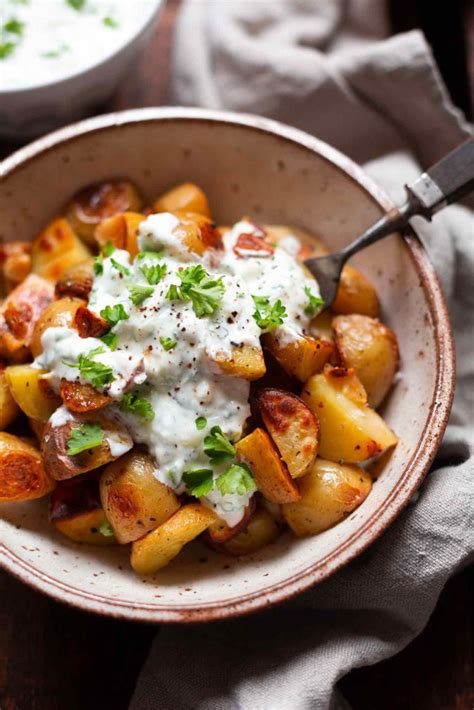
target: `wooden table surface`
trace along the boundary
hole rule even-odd
[[[0,573],[0,710],[89,710],[109,708],[119,710],[127,708],[137,677],[157,628],[93,616],[59,604],[26,587],[4,573]],[[371,667],[353,671],[341,681],[341,688],[355,710],[472,710],[474,702],[472,631],[473,573],[466,569],[448,583],[426,628],[416,640],[395,657]],[[127,81],[107,110],[158,104],[163,103],[169,71],[172,30],[179,0],[171,0],[163,13],[153,42],[135,73],[134,80]],[[417,24],[416,8],[425,4],[413,2],[405,4]],[[455,84],[461,102],[465,103],[468,90]],[[470,64],[474,72],[474,46],[471,46]],[[0,144],[0,152],[6,153],[13,147]],[[473,44],[474,16],[470,36]],[[460,80],[457,73],[453,85]],[[396,14],[400,15],[401,0]]]

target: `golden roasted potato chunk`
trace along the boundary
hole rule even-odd
[[[395,374],[398,368],[399,356],[397,340],[393,331],[376,319],[358,314],[336,316],[333,323],[337,351],[342,365],[347,368],[353,368],[366,391],[369,405],[375,408],[379,406],[390,388]]]
[[[117,542],[100,502],[98,482],[96,478],[73,479],[59,483],[51,496],[49,518],[58,531],[67,537],[77,542],[106,546]]]
[[[16,418],[19,414],[20,410],[15,400],[12,395],[6,378],[4,369],[0,366],[0,430],[6,429]]]
[[[47,377],[47,371],[28,365],[15,365],[5,368],[5,376],[12,395],[14,399],[22,411],[29,417],[41,422],[46,422],[61,403],[60,399],[52,389],[49,381]]]
[[[300,246],[295,256],[301,261],[313,257],[327,255],[329,251],[322,241],[317,237],[311,233],[300,228],[281,225],[265,225],[264,230],[269,241],[277,244],[288,251],[293,254],[294,250],[291,247],[291,237],[295,237],[300,242]]]
[[[231,539],[240,533],[246,526],[255,510],[256,504],[255,496],[252,496],[245,510],[241,520],[234,526],[230,527],[225,521],[220,518],[216,518],[215,522],[210,525],[204,534],[204,537],[214,546],[220,549],[221,544]]]
[[[129,251],[131,259],[134,259],[138,252],[137,238],[138,228],[142,221],[146,219],[145,215],[133,212],[124,212],[108,218],[103,221],[96,227],[95,234],[95,238],[100,247],[104,247],[109,242],[119,249]]]
[[[133,569],[139,574],[152,574],[168,564],[173,558],[177,556],[184,546],[203,532],[215,521],[215,514],[209,509],[198,503],[192,503],[183,506],[170,518],[157,528],[132,544],[131,563]]]
[[[395,445],[398,439],[376,412],[368,406],[365,391],[352,370],[327,366],[323,373],[311,377],[304,386],[301,397],[320,420],[320,444],[319,453],[321,457],[337,462],[358,463],[368,459]]]
[[[30,346],[35,326],[41,315],[48,305],[54,300],[54,289],[52,284],[38,276],[31,274],[11,292],[0,307],[0,356],[4,357],[11,362],[24,362],[30,356]]]
[[[119,542],[123,544],[137,539],[161,525],[179,509],[180,503],[173,490],[158,480],[154,475],[156,465],[150,456],[138,450],[134,450],[107,466],[100,479],[100,488],[102,504]]]
[[[304,475],[313,464],[317,454],[319,431],[319,422],[313,413],[299,397],[287,391],[271,388],[266,388],[259,391],[256,396],[257,405],[265,426],[278,449],[283,460],[286,464],[293,479]]]
[[[255,553],[265,547],[272,542],[278,537],[279,531],[277,524],[269,513],[263,508],[258,508],[252,516],[244,529],[236,535],[223,544],[222,547],[226,552],[234,556],[241,556]]]
[[[207,198],[203,190],[193,183],[187,182],[176,186],[163,194],[153,203],[153,210],[156,212],[171,212],[182,211],[195,213],[211,219],[211,214]]]
[[[19,437],[0,431],[0,503],[7,502],[24,501],[39,498],[51,492],[55,486],[55,482],[49,477],[44,468],[39,450]]]
[[[78,308],[86,306],[85,300],[77,298],[65,297],[53,302],[44,309],[34,327],[30,346],[32,355],[36,358],[42,351],[41,337],[46,330],[51,327],[73,327],[75,316]]]
[[[296,536],[314,535],[321,532],[340,522],[345,516],[359,506],[365,499],[371,490],[372,484],[370,475],[362,469],[353,465],[343,465],[318,458],[309,473],[299,480],[297,484],[302,498],[297,502],[283,505],[282,509],[284,518]]]
[[[310,323],[310,330],[311,336],[317,338],[333,343],[334,341],[334,334],[332,326],[332,323],[334,316],[329,310],[325,310],[316,316]]]
[[[331,310],[337,314],[346,314],[357,313],[369,316],[374,318],[378,316],[380,310],[378,298],[375,288],[369,280],[361,273],[350,265],[346,265],[343,269],[339,286],[336,298],[331,305]]]
[[[32,272],[49,281],[56,282],[69,267],[86,259],[91,256],[90,251],[76,235],[70,225],[64,218],[60,217],[52,221],[36,238],[33,243],[31,256],[32,260]]]
[[[94,277],[93,268],[93,259],[89,258],[76,263],[67,268],[56,283],[55,289],[55,293],[58,298],[69,297],[76,297],[82,299],[87,299],[91,291]]]
[[[294,501],[299,499],[299,494],[286,465],[281,459],[275,446],[267,433],[262,428],[258,428],[235,444],[238,459],[247,463],[251,470],[258,490],[271,502],[280,503]]]
[[[189,251],[201,256],[209,249],[218,249],[222,246],[220,234],[216,229],[212,220],[199,214],[189,212],[177,211],[173,213],[181,221],[175,231]]]
[[[73,324],[81,338],[95,337],[98,338],[105,334],[110,328],[109,323],[103,318],[87,308],[86,306],[81,306],[76,310]]]
[[[233,348],[231,356],[226,353],[218,353],[214,359],[221,371],[228,375],[238,377],[249,380],[256,380],[262,377],[266,373],[266,368],[262,349],[247,345],[243,345],[238,347]]]
[[[87,187],[75,195],[67,207],[67,217],[76,233],[89,245],[95,246],[95,229],[100,222],[116,214],[126,212],[140,212],[144,204],[136,188],[129,182],[120,180],[95,184]]]
[[[2,285],[2,292],[8,293],[25,279],[31,270],[31,244],[25,242],[13,241],[0,245],[0,270]]]
[[[112,400],[108,395],[100,393],[89,384],[83,384],[79,382],[73,382],[63,379],[60,384],[60,395],[65,406],[72,412],[81,414],[82,413],[92,412],[103,408],[111,404]]]
[[[289,342],[276,331],[263,335],[264,344],[288,374],[295,377],[302,382],[306,381],[310,376],[322,370],[322,369],[333,353],[334,347],[332,343],[326,340],[314,338],[302,335]]]

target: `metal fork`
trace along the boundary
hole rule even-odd
[[[420,215],[430,222],[433,215],[447,205],[459,200],[474,189],[474,140],[472,137],[460,145],[424,173],[410,185],[406,185],[407,199],[403,205],[394,208],[342,250],[322,257],[308,258],[304,263],[318,281],[321,295],[325,302],[325,308],[329,307],[335,299],[343,267],[349,258],[359,251],[393,233],[405,229],[413,216]]]

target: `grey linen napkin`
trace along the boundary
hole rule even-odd
[[[164,709],[320,710],[349,707],[335,685],[351,669],[375,663],[400,651],[423,629],[448,578],[472,559],[474,544],[473,448],[474,378],[473,338],[474,328],[474,220],[467,208],[455,206],[438,215],[430,226],[417,224],[443,283],[451,311],[457,342],[458,390],[450,423],[435,463],[420,492],[391,528],[363,555],[328,580],[290,602],[251,618],[191,627],[164,627],[159,630],[131,702],[131,710]],[[397,200],[401,200],[403,184],[468,136],[468,126],[451,103],[421,32],[413,32],[388,39],[383,3],[376,0],[187,0],[180,15],[175,42],[171,101],[177,103],[260,113],[293,124],[329,142],[366,165],[366,169]]]

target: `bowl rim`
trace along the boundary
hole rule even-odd
[[[55,599],[81,609],[120,619],[161,623],[178,623],[214,621],[249,614],[287,600],[329,577],[361,553],[381,535],[405,507],[425,477],[434,458],[445,430],[454,396],[455,378],[455,353],[449,315],[438,277],[418,236],[413,230],[403,237],[425,293],[434,331],[436,350],[435,389],[428,416],[416,450],[401,472],[399,483],[350,539],[343,541],[334,551],[285,580],[257,592],[246,594],[236,599],[200,604],[185,603],[180,607],[109,598],[79,589],[38,570],[34,566],[21,559],[0,542],[0,566],[27,584]],[[277,137],[284,142],[295,144],[321,156],[360,185],[374,202],[386,212],[395,206],[388,197],[357,164],[332,146],[300,130],[260,116],[214,110],[177,107],[126,110],[84,120],[53,132],[20,149],[0,163],[0,178],[4,178],[63,143],[78,139],[82,136],[136,123],[185,121],[231,124]]]

